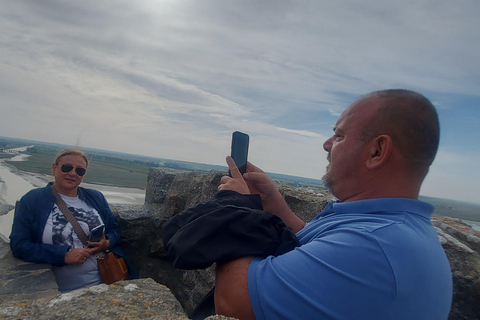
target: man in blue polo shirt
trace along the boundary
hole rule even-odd
[[[264,210],[278,216],[297,233],[301,246],[280,256],[263,258],[246,257],[217,265],[215,300],[217,313],[241,319],[386,319],[394,320],[407,319],[447,319],[452,297],[452,280],[449,264],[430,219],[434,206],[418,200],[419,190],[438,149],[439,137],[439,123],[435,108],[424,96],[409,90],[387,90],[371,93],[352,103],[342,114],[335,126],[333,136],[323,144],[329,162],[323,181],[339,201],[332,201],[316,218],[306,224],[292,212],[273,183],[263,171],[249,163],[245,175],[241,175],[230,157],[226,159],[233,177],[223,176],[219,190],[232,190],[245,194],[260,194]]]

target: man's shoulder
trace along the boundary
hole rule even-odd
[[[319,219],[315,219],[306,225],[306,230],[310,229],[323,230],[356,230],[370,232],[397,224],[403,223],[407,215],[407,212],[376,212],[372,213],[358,212],[345,212],[341,213],[335,213],[322,217]]]

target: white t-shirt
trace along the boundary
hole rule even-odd
[[[91,286],[96,285],[101,283],[97,265],[96,256],[91,256],[82,264],[68,265],[60,267],[54,267],[53,270],[60,292],[65,292]],[[43,243],[62,245],[68,245],[71,250],[75,248],[82,248],[83,244],[74,231],[73,227],[58,207],[56,203],[48,218],[44,229],[43,238]],[[77,197],[70,197],[61,195],[67,206],[82,228],[87,236],[94,227],[101,225],[103,221],[97,210],[87,205],[87,203]]]

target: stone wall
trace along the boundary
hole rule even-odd
[[[181,305],[168,288],[149,278],[118,282],[109,286],[104,284],[63,294],[59,293],[50,265],[27,263],[14,258],[6,242],[0,239],[0,319],[125,319],[188,319]]]
[[[182,304],[182,305],[189,314],[214,285],[214,277],[213,266],[205,270],[179,270],[172,267],[168,260],[162,243],[160,230],[164,222],[176,214],[198,203],[212,199],[215,195],[221,178],[226,172],[212,171],[208,173],[190,172],[181,173],[177,171],[161,169],[151,169],[148,178],[145,205],[140,208],[124,206],[118,207],[118,221],[122,228],[122,246],[127,254],[134,256],[141,277],[148,277],[169,287]],[[326,195],[324,189],[298,189],[285,185],[278,184],[279,189],[293,210],[303,218],[309,220],[327,204],[331,196]]]
[[[146,319],[151,318],[164,319],[185,318],[214,284],[214,267],[203,270],[179,270],[172,267],[168,260],[162,243],[161,226],[172,216],[195,204],[214,198],[223,172],[213,171],[209,173],[187,172],[159,169],[150,169],[145,204],[141,206],[112,205],[122,232],[122,248],[139,272],[142,279],[124,282],[108,286],[103,285],[81,290],[73,296],[59,295],[48,266],[27,264],[9,257],[8,248],[0,246],[0,318],[4,317],[9,319],[32,318],[19,301],[28,301],[28,310],[36,306],[37,310],[48,307],[57,307],[51,314],[61,315],[62,308],[68,308],[72,303],[59,304],[65,299],[80,304],[80,309],[88,307],[81,301],[88,301],[92,306],[96,304],[108,305],[114,319],[119,314]],[[459,220],[434,215],[433,221],[450,262],[454,281],[454,297],[449,319],[480,319],[480,234]],[[307,221],[320,211],[332,197],[321,189],[307,188],[297,188],[279,184],[279,189],[287,202],[300,217]],[[131,307],[132,315],[120,304],[124,301],[138,301]],[[107,291],[112,298],[107,302],[100,302]],[[143,294],[146,299],[134,300]],[[89,315],[79,311],[78,315]],[[16,317],[21,314],[29,317]],[[177,309],[180,304],[182,310]]]

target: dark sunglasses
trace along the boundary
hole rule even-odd
[[[74,167],[70,164],[63,164],[61,167],[61,171],[65,173],[70,172]],[[85,168],[77,167],[76,166],[75,171],[78,176],[82,176],[85,175],[86,171],[86,169]]]

